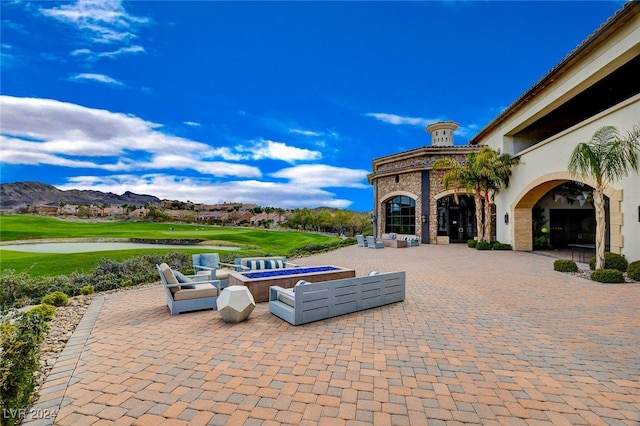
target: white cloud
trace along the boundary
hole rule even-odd
[[[0,127],[2,134],[2,161],[8,164],[45,164],[79,168],[90,168],[114,171],[148,170],[153,169],[161,170],[179,167],[191,169],[207,175],[224,176],[258,177],[262,173],[255,167],[231,163],[206,161],[218,152],[206,144],[162,133],[158,129],[162,126],[134,116],[102,110],[88,108],[78,105],[45,99],[0,96]]]
[[[81,56],[86,58],[90,60],[96,60],[102,58],[110,58],[112,59],[123,55],[144,53],[146,51],[142,46],[137,45],[121,48],[114,51],[96,52],[86,48],[77,49],[71,52],[72,56],[80,57]]]
[[[184,121],[183,123],[189,126],[194,127],[200,127],[201,125],[200,123],[191,121]]]
[[[120,194],[129,191],[140,194],[147,194],[156,196],[162,199],[190,201],[204,203],[236,202],[249,203],[255,203],[265,206],[276,206],[286,208],[315,207],[324,206],[338,208],[348,208],[352,202],[345,199],[336,199],[334,193],[314,187],[301,187],[293,183],[281,183],[252,180],[217,182],[189,177],[160,174],[134,175],[121,174],[104,177],[100,176],[79,176],[70,178],[67,184],[55,186],[62,190],[77,189],[95,190]]]
[[[113,78],[103,74],[89,73],[82,73],[74,76],[69,79],[72,81],[94,81],[102,83],[107,84],[122,86],[123,84],[122,82]]]
[[[235,147],[238,151],[247,153],[248,157],[255,160],[266,159],[276,159],[291,163],[298,161],[319,160],[322,156],[321,152],[290,146],[282,142],[259,139],[261,140],[252,141],[252,145],[248,147],[242,146]]]
[[[283,169],[271,174],[271,176],[279,178],[287,179],[296,186],[321,188],[336,187],[367,188],[369,185],[364,182],[369,171],[361,169],[353,169],[317,164],[311,165],[301,165]]]
[[[80,31],[86,34],[92,41],[105,44],[126,42],[138,36],[135,34],[136,26],[149,23],[148,18],[130,15],[123,7],[120,0],[79,0],[74,3],[51,8],[41,8],[40,12],[44,15],[75,27]]]
[[[436,119],[429,119],[417,117],[409,117],[386,113],[367,113],[365,115],[386,123],[396,125],[409,125],[426,127],[429,123],[440,121]]]
[[[313,131],[308,130],[296,129],[289,129],[290,132],[294,134],[298,134],[306,136],[319,136],[322,134],[321,133]]]

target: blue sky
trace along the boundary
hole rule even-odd
[[[238,202],[289,208],[328,206],[369,212],[374,194],[366,179],[374,158],[431,144],[425,125],[441,120],[453,120],[461,124],[455,135],[457,145],[463,145],[624,5],[622,1],[522,2],[491,1],[389,2],[213,2],[83,0],[72,2],[1,1],[0,182],[41,181],[63,189],[92,189],[119,194],[129,191],[177,200],[209,203]]]

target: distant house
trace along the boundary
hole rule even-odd
[[[35,209],[38,214],[43,215],[57,215],[58,213],[59,207],[57,206],[44,206],[40,205],[42,206],[35,206]]]

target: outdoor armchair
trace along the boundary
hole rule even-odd
[[[367,236],[366,239],[367,243],[367,247],[376,249],[383,248],[385,247],[383,241],[376,240],[373,236]]]
[[[220,261],[219,253],[206,253],[204,254],[196,254],[192,255],[193,266],[195,275],[208,275],[210,280],[220,280],[225,288],[227,286],[230,269],[223,269],[222,267],[232,268],[235,269],[233,264],[225,263]]]
[[[222,289],[220,280],[202,280],[205,276],[189,275],[184,275],[177,271],[171,269],[165,262],[156,266],[166,293],[166,301],[172,316],[177,315],[184,312],[207,309],[217,310],[216,300]]]

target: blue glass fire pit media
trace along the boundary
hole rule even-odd
[[[286,269],[280,269],[268,270],[256,272],[249,272],[242,274],[248,278],[261,278],[283,276],[303,274],[310,273],[332,271],[340,269],[332,266],[320,266],[318,267],[302,267]]]

